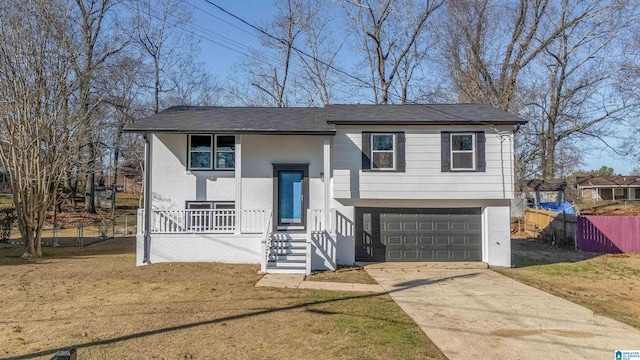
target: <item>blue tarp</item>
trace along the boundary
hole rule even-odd
[[[561,203],[553,202],[540,202],[539,207],[543,209],[548,210],[555,212],[561,213],[563,212],[567,214],[575,214],[575,212],[572,206],[569,202],[559,202]]]

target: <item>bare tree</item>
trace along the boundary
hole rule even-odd
[[[72,24],[77,24],[69,29],[72,40],[67,43],[69,53],[75,54],[71,57],[73,67],[78,80],[77,98],[82,110],[80,115],[84,120],[84,133],[86,137],[83,141],[87,149],[87,156],[85,196],[85,211],[95,214],[95,177],[96,167],[99,163],[96,146],[98,142],[96,131],[100,128],[94,123],[99,116],[96,112],[108,83],[103,83],[98,86],[95,82],[99,71],[111,57],[119,52],[128,44],[128,40],[119,39],[113,34],[114,30],[109,29],[109,23],[105,24],[115,2],[111,0],[75,0],[76,10],[70,15],[78,21]],[[95,91],[99,87],[104,91]],[[105,33],[110,33],[108,38]]]
[[[354,24],[369,66],[375,103],[385,104],[389,103],[389,91],[398,73],[402,72],[402,102],[407,103],[406,95],[414,69],[421,63],[421,58],[415,50],[419,43],[424,41],[424,37],[427,32],[427,19],[444,4],[444,0],[415,1],[411,0],[344,0],[341,4],[349,18]]]
[[[186,25],[191,21],[192,14],[181,0],[145,0],[135,2],[135,17],[134,26],[136,30],[136,37],[137,43],[150,60],[153,76],[152,85],[148,86],[152,91],[152,113],[158,113],[161,107],[162,95],[177,88],[184,72],[191,69],[188,63],[192,63],[191,58],[197,50],[192,36],[184,30]]]
[[[629,24],[629,20],[637,16],[637,11],[631,7],[624,6],[624,2],[610,2],[604,3],[599,1],[575,3],[567,0],[558,1],[560,7],[550,15],[563,29],[536,59],[539,77],[544,80],[542,90],[527,97],[530,101],[525,106],[535,108],[536,116],[531,117],[529,127],[533,129],[534,138],[538,144],[540,171],[543,178],[551,178],[557,175],[571,157],[563,156],[560,162],[557,157],[559,149],[566,153],[567,146],[575,147],[576,140],[596,139],[611,147],[605,137],[613,134],[610,130],[630,115],[638,106],[638,102],[621,91],[617,91],[616,83],[625,69],[629,57],[625,55],[625,50],[617,40]],[[577,12],[590,14],[577,22],[572,20]],[[559,148],[560,145],[567,142],[574,144]]]
[[[0,50],[0,161],[9,175],[9,180],[18,219],[19,230],[26,244],[23,257],[41,256],[41,235],[47,211],[53,204],[55,195],[70,164],[68,155],[83,119],[78,107],[71,102],[72,94],[78,83],[70,60],[74,55],[64,50],[69,48],[67,43],[73,41],[67,36],[70,25],[69,8],[65,2],[42,0],[23,1],[7,0],[0,3],[0,41],[3,45]]]

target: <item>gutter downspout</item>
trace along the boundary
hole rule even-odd
[[[150,264],[150,233],[151,211],[150,185],[151,183],[151,159],[150,150],[151,144],[147,133],[143,133],[143,137],[145,141],[145,161],[144,184],[144,232],[143,234],[144,238],[143,255],[144,253],[143,262],[145,264]]]

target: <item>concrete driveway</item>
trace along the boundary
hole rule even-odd
[[[614,359],[614,350],[636,350],[640,348],[640,331],[616,321],[594,314],[588,309],[518,282],[485,268],[447,269],[424,266],[389,264],[377,264],[364,267],[390,295],[393,299],[421,328],[449,359]]]

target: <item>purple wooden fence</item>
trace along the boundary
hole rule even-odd
[[[593,252],[616,253],[640,252],[640,216],[581,216],[578,218],[577,233],[577,250]]]

